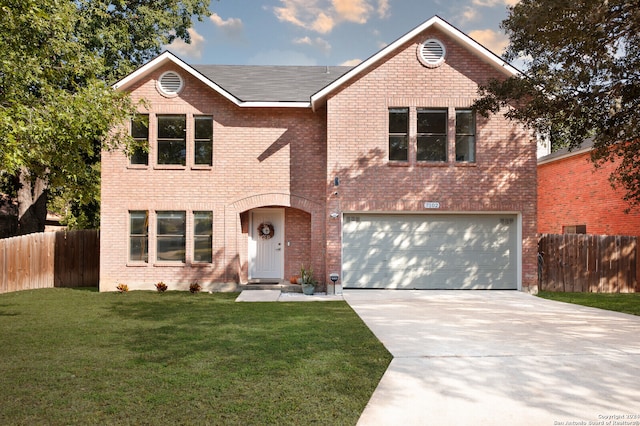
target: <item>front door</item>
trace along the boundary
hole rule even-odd
[[[255,279],[280,280],[284,278],[284,209],[280,208],[260,208],[252,211],[251,216],[249,238],[249,279]]]

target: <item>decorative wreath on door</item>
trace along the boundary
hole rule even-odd
[[[272,224],[267,222],[263,222],[257,228],[259,236],[263,239],[269,239],[273,238],[274,234],[274,228]]]

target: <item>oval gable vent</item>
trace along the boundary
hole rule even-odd
[[[433,39],[429,39],[424,42],[418,46],[418,57],[421,63],[426,66],[432,68],[440,66],[445,60],[446,50],[443,44],[439,40]]]
[[[183,81],[179,74],[172,71],[168,71],[161,75],[158,81],[158,88],[163,94],[171,96],[177,95],[182,89],[183,85]]]

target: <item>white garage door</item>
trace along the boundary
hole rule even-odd
[[[343,229],[343,287],[349,288],[436,289],[517,289],[517,232],[518,222],[515,215],[449,215],[345,214]]]

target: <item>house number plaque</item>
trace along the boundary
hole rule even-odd
[[[427,209],[439,209],[440,207],[440,203],[438,202],[425,202],[424,204],[424,208]]]

